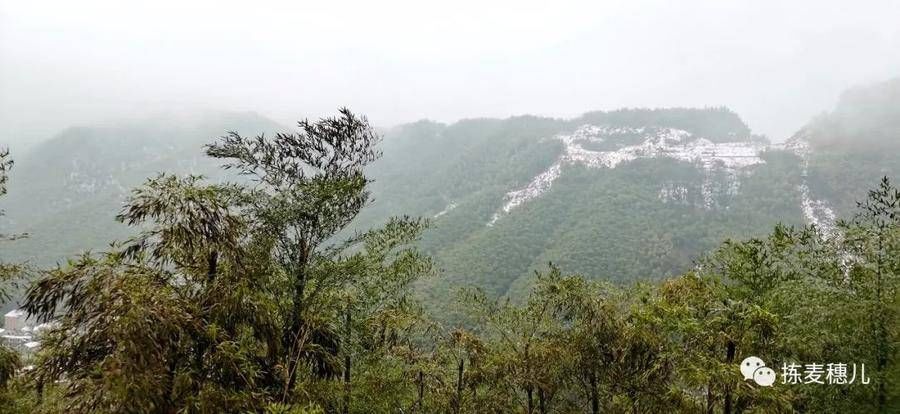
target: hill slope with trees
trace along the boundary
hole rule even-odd
[[[27,289],[22,306],[31,318],[48,324],[37,353],[24,358],[3,348],[0,360],[0,410],[12,412],[280,413],[445,412],[591,413],[686,412],[890,412],[896,404],[897,289],[900,277],[900,190],[886,177],[876,181],[854,211],[829,232],[815,226],[775,226],[757,237],[725,242],[699,257],[694,269],[652,283],[614,284],[551,267],[538,273],[516,301],[500,298],[488,287],[470,286],[450,300],[467,318],[467,324],[454,324],[423,310],[430,304],[416,293],[415,284],[437,280],[435,262],[421,250],[430,220],[398,216],[366,232],[348,232],[374,193],[365,168],[379,157],[378,136],[364,119],[344,110],[336,117],[301,123],[297,133],[255,137],[232,133],[205,145],[206,154],[237,174],[214,181],[194,175],[157,174],[129,192],[116,220],[133,229],[132,237],[101,252],[80,255],[57,267],[2,264],[3,281],[22,280]],[[773,386],[744,379],[738,365],[748,356],[760,357],[769,367],[830,365],[820,385],[786,376]],[[553,189],[521,208],[533,208],[586,171],[557,176]],[[700,197],[702,211],[728,211],[729,201]],[[606,199],[642,202],[639,188],[630,192],[605,192]],[[10,162],[0,155],[0,196],[5,188]],[[633,169],[611,170],[628,176],[641,172]],[[513,211],[490,228],[517,217]],[[667,142],[656,142],[655,150],[670,148]],[[833,369],[838,362],[854,374]],[[736,198],[740,193],[725,191],[720,195]]]

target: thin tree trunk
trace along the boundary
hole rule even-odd
[[[546,414],[546,396],[544,391],[542,388],[538,388],[539,411],[542,414]]]
[[[417,409],[418,413],[424,413],[424,373],[420,370],[419,370],[417,379],[418,385]]]
[[[530,343],[526,343],[524,349],[525,372],[525,376],[527,380],[531,380],[530,348]],[[533,404],[533,385],[529,383],[526,387],[527,401],[527,413],[532,414],[534,409]]]
[[[176,387],[175,384],[178,359],[173,357],[170,360],[168,364],[167,383],[167,400],[161,410],[162,412],[171,413],[177,413],[177,408],[173,405],[177,398],[175,394]],[[170,348],[170,353],[175,354],[175,350]]]
[[[709,414],[714,414],[714,397],[712,389],[713,389],[712,382],[710,382],[707,386],[707,390],[706,413]]]
[[[300,240],[300,255],[296,263],[294,263],[294,281],[293,304],[291,314],[289,321],[289,329],[285,330],[283,341],[283,347],[289,354],[287,364],[288,383],[286,389],[291,391],[296,383],[296,372],[300,357],[295,357],[293,352],[291,352],[294,343],[299,336],[303,325],[302,318],[302,313],[306,282],[306,269],[309,255],[308,246],[305,240]]]
[[[465,360],[460,357],[458,361],[457,372],[456,396],[455,396],[453,409],[455,414],[459,414],[461,407],[462,394],[463,388],[464,370]]]
[[[883,378],[884,370],[887,364],[887,330],[884,316],[887,310],[883,303],[883,290],[884,286],[883,273],[883,263],[882,252],[884,247],[882,237],[884,229],[880,227],[878,237],[878,247],[876,255],[876,287],[877,305],[879,309],[877,320],[878,321],[877,356],[877,376],[878,380],[877,395],[877,409],[879,413],[883,413],[886,405],[886,393],[885,382]]]
[[[732,414],[732,403],[732,397],[731,384],[725,384],[724,412],[724,414]],[[736,349],[736,345],[733,341],[729,340],[727,344],[726,353],[726,363],[730,366],[733,362],[735,354]]]
[[[194,364],[195,368],[198,372],[202,372],[203,368],[203,358],[206,351],[210,346],[209,342],[205,336],[201,334],[197,337],[194,352]],[[207,284],[206,288],[209,289],[217,276],[218,270],[218,251],[212,250],[207,257]],[[171,369],[171,375],[174,376],[174,365]]]
[[[589,382],[591,389],[590,388],[591,410],[591,414],[600,414],[599,401],[599,397],[597,389],[597,383],[596,372],[592,369],[589,374]]]
[[[532,414],[534,409],[533,404],[533,389],[530,385],[526,387],[527,403],[527,412],[528,414]]]
[[[351,393],[351,356],[350,352],[351,318],[350,306],[348,303],[345,313],[345,334],[343,350],[344,352],[344,370],[343,377],[344,395],[343,414],[348,414],[349,410]]]
[[[44,376],[40,375],[37,379],[35,384],[36,394],[36,402],[39,407],[43,402],[45,383]]]
[[[211,284],[215,279],[217,275],[217,271],[218,251],[213,251],[208,254],[207,260],[208,269],[207,276],[207,283]]]

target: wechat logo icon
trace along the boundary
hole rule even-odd
[[[751,379],[759,385],[765,387],[771,386],[775,383],[776,375],[774,370],[766,366],[763,360],[755,356],[750,356],[743,360],[740,365],[740,370],[745,380]]]

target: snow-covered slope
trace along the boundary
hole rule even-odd
[[[773,148],[790,151],[798,156],[801,161],[801,170],[802,182],[798,188],[801,199],[801,205],[804,217],[807,223],[815,226],[824,237],[829,238],[836,234],[836,215],[827,201],[813,198],[811,196],[807,179],[808,175],[810,151],[810,146],[808,141],[801,132],[790,139],[783,144],[775,146]]]
[[[525,187],[508,192],[505,198],[505,204],[494,215],[488,225],[493,225],[506,214],[530,200],[540,196],[551,188],[552,184],[560,176],[564,166],[578,164],[593,168],[613,168],[638,159],[655,158],[669,158],[692,163],[705,172],[725,172],[730,178],[731,188],[737,185],[736,175],[746,167],[764,163],[760,155],[768,147],[760,143],[744,141],[715,143],[703,138],[697,137],[686,131],[672,128],[615,128],[591,125],[584,125],[571,134],[558,135],[554,137],[565,145],[564,153],[548,169],[532,179]],[[664,188],[660,190],[660,198],[664,200],[684,196],[685,188]],[[712,204],[711,185],[706,181],[702,188],[705,208],[710,208]],[[616,149],[600,150],[586,148],[590,144],[605,144]],[[617,145],[626,136],[632,141],[636,139],[640,142],[633,145]]]
[[[724,172],[729,181],[726,186],[732,194],[738,191],[738,174],[748,167],[764,163],[761,154],[769,150],[789,151],[800,157],[803,181],[798,190],[802,202],[801,206],[806,222],[814,225],[827,237],[834,235],[836,214],[826,201],[812,198],[806,180],[810,150],[808,143],[800,134],[782,144],[769,145],[748,141],[722,142],[715,143],[703,138],[697,137],[686,131],[672,128],[615,128],[591,125],[585,125],[570,133],[552,137],[566,145],[563,154],[546,170],[533,178],[526,186],[507,192],[505,202],[488,223],[490,227],[511,211],[548,191],[567,165],[581,165],[591,168],[603,168],[612,169],[637,159],[658,158],[668,158],[691,163],[706,173],[706,178],[701,188],[704,208],[712,208],[712,195],[711,172]],[[687,198],[688,188],[667,183],[660,188],[659,197],[663,202],[684,202]],[[622,137],[639,137],[639,143],[634,145],[618,145],[616,149],[595,150],[584,147],[588,144],[614,144]]]

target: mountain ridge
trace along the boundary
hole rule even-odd
[[[816,224],[827,232],[833,222],[872,180],[872,168],[893,175],[900,169],[890,154],[877,154],[877,161],[858,166],[854,155],[810,143],[818,139],[815,121],[784,143],[774,145],[752,131],[737,114],[725,108],[632,109],[590,112],[572,119],[524,116],[503,119],[477,118],[446,124],[424,120],[384,130],[383,157],[371,166],[373,203],[348,228],[347,234],[381,224],[391,215],[408,214],[432,218],[433,226],[420,240],[420,248],[435,257],[443,276],[423,282],[419,291],[439,308],[457,287],[475,285],[494,295],[518,296],[528,291],[534,272],[553,262],[568,271],[619,282],[659,279],[686,271],[698,257],[727,238],[744,238],[763,234],[778,222],[793,225]],[[202,174],[215,181],[226,176],[214,161],[202,156],[202,145],[232,129],[248,135],[286,130],[280,125],[255,114],[230,113],[186,125],[125,124],[106,129],[72,129],[17,160],[2,229],[33,234],[0,253],[4,259],[23,259],[46,265],[72,255],[85,246],[100,249],[112,240],[128,237],[130,230],[112,221],[128,191],[160,171]],[[827,162],[837,159],[854,164],[853,192]],[[130,134],[128,142],[109,143],[121,134]]]

